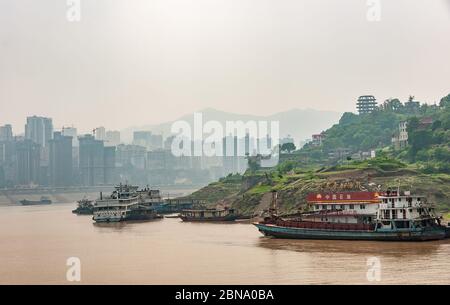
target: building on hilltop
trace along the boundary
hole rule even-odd
[[[376,109],[377,105],[377,103],[375,97],[371,95],[365,95],[359,97],[357,103],[357,109],[359,114],[366,114],[371,113]]]
[[[419,120],[419,128],[421,129],[425,129],[432,125],[434,121],[432,117],[424,117]]]
[[[398,131],[392,137],[392,142],[394,149],[398,150],[403,148],[407,146],[408,144],[407,122],[408,121],[401,121],[399,124]]]
[[[313,134],[312,136],[312,140],[311,144],[314,146],[321,146],[325,137],[325,133],[323,132],[319,134]]]

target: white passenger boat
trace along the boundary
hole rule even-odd
[[[109,197],[105,197],[101,194],[99,199],[95,203],[93,215],[93,220],[97,222],[118,222],[128,220],[149,220],[161,217],[152,206],[158,200],[155,196],[155,190],[146,189],[138,191],[138,186],[126,185],[119,184]]]

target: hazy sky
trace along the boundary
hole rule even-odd
[[[361,94],[373,94],[381,101],[390,97],[398,97],[404,100],[412,93],[420,100],[432,103],[450,92],[450,5],[448,0],[381,0],[381,22],[369,22],[366,18],[368,7],[364,0],[81,0],[81,22],[68,22],[66,0],[0,0],[0,125],[11,122],[16,132],[23,131],[26,115],[34,114],[53,117],[56,128],[73,124],[83,132],[101,124],[111,130],[130,126],[159,123],[208,106],[227,111],[264,115],[295,108],[310,108],[353,112],[355,99]]]

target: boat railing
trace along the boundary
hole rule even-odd
[[[134,198],[115,199],[99,200],[96,201],[96,206],[100,207],[109,206],[123,206],[137,204],[138,202],[137,197],[132,197]]]

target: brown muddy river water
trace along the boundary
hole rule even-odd
[[[163,219],[150,222],[94,225],[90,216],[77,216],[70,213],[76,204],[56,204],[48,206],[14,206],[0,207],[0,284],[71,284],[66,278],[67,269],[66,262],[69,257],[80,258],[80,284],[288,284],[378,284],[405,283],[450,284],[450,240],[424,243],[395,243],[373,242],[279,240],[265,238],[249,223],[241,222],[224,224],[200,223],[184,223],[177,219]],[[380,263],[374,274],[370,262],[375,261]]]

